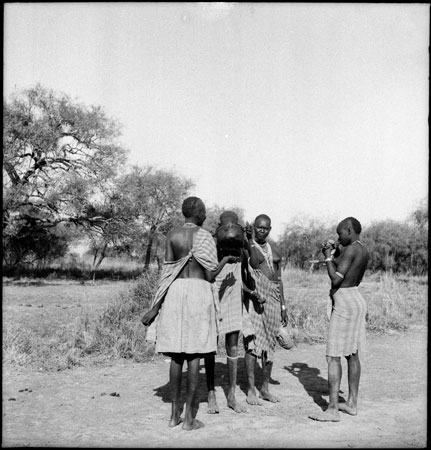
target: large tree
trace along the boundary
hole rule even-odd
[[[3,112],[3,248],[10,257],[9,264],[14,265],[24,261],[37,250],[36,240],[48,235],[60,224],[71,224],[91,226],[100,226],[106,221],[105,217],[87,214],[93,202],[101,197],[101,188],[109,183],[126,157],[126,152],[117,142],[120,132],[120,124],[113,119],[108,118],[101,107],[86,106],[73,100],[65,94],[59,94],[37,85],[11,97],[10,101],[4,101]]]
[[[119,185],[118,195],[124,208],[130,211],[142,231],[141,240],[136,247],[140,248],[145,255],[144,260],[144,268],[148,269],[154,251],[153,247],[156,243],[156,253],[163,246],[164,236],[170,228],[181,223],[182,216],[181,211],[182,202],[189,194],[190,189],[194,186],[193,181],[176,173],[172,170],[156,169],[150,166],[146,167],[133,166],[130,172],[124,175]]]

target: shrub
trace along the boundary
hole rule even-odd
[[[157,271],[146,271],[141,276],[133,287],[127,291],[120,294],[119,299],[107,308],[105,312],[100,316],[93,333],[90,342],[82,348],[86,354],[92,354],[97,353],[106,355],[116,358],[121,358],[132,359],[138,362],[148,359],[153,353],[153,345],[145,341],[146,328],[140,322],[141,317],[149,307],[157,287],[158,275]]]

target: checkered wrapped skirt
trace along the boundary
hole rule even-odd
[[[367,310],[366,302],[360,293],[357,286],[356,287],[340,288],[334,293],[333,298],[334,302],[330,319],[327,344],[326,349],[326,355],[335,357],[344,356],[348,356],[359,351],[365,350],[366,344],[366,338],[365,333],[366,323],[365,319]]]

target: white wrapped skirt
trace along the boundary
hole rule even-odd
[[[160,312],[159,322],[157,327],[156,352],[169,354],[173,353],[204,354],[216,352],[217,346],[216,312],[214,302],[214,294],[211,284],[205,280],[193,278],[178,278],[170,285]]]

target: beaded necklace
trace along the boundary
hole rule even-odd
[[[197,227],[199,226],[193,223],[187,222],[188,223],[184,223],[183,226],[185,228],[192,228]]]
[[[255,241],[254,239],[255,246],[263,255],[265,259],[265,261],[271,273],[274,273],[273,259],[271,246],[266,242],[263,246]]]

